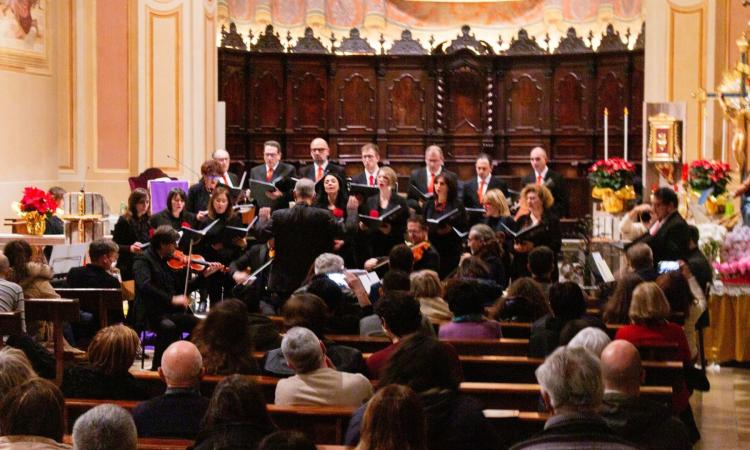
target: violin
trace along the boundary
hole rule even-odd
[[[166,264],[173,270],[182,270],[186,268],[188,264],[187,257],[183,252],[176,250],[170,257]],[[201,273],[212,263],[205,260],[203,256],[196,254],[192,254],[190,262],[190,271]],[[220,271],[226,271],[229,269],[222,265]]]
[[[415,263],[421,260],[424,254],[424,252],[430,248],[430,241],[424,241],[411,247],[413,258],[414,263]]]

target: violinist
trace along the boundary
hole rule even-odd
[[[413,267],[414,271],[427,270],[438,271],[440,267],[440,256],[436,249],[432,246],[428,240],[428,227],[426,222],[422,216],[418,215],[411,215],[407,221],[407,233],[408,239],[411,244],[414,262]]]
[[[226,266],[239,257],[247,246],[246,237],[239,237],[235,234],[227,232],[226,226],[242,227],[241,217],[236,215],[232,207],[232,201],[229,188],[220,184],[214,189],[209,201],[207,213],[198,213],[199,228],[204,228],[216,220],[219,220],[200,241],[198,250],[207,260],[218,262]],[[218,303],[224,296],[228,297],[234,285],[232,278],[228,273],[224,272],[208,280],[208,287],[209,299],[212,304]]]
[[[196,289],[203,277],[209,277],[222,268],[218,263],[211,263],[197,276],[185,283],[186,279],[184,270],[174,270],[167,264],[176,249],[179,234],[169,226],[163,225],[156,229],[150,240],[150,246],[141,254],[137,256],[133,266],[136,289],[136,315],[138,326],[156,330],[157,336],[153,364],[151,370],[156,370],[160,367],[162,354],[171,343],[178,340],[182,332],[191,332],[198,320],[189,309],[189,297],[185,295]]]
[[[407,202],[394,191],[397,179],[396,173],[389,167],[382,167],[379,171],[377,178],[378,195],[371,196],[360,208],[360,213],[374,217],[379,217],[398,207],[400,209],[382,222],[378,228],[372,229],[360,225],[360,229],[366,237],[369,257],[378,257],[387,255],[394,246],[403,243],[404,236],[408,214]]]

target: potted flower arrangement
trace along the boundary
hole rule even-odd
[[[57,204],[53,197],[45,191],[34,187],[24,187],[23,196],[20,202],[14,203],[13,207],[21,218],[23,218],[26,223],[27,230],[29,234],[38,235],[43,235],[46,227],[46,219],[52,216],[57,207]]]
[[[689,185],[694,194],[699,197],[707,190],[711,190],[706,198],[704,204],[707,212],[714,215],[723,213],[728,200],[726,186],[731,181],[730,168],[729,164],[720,161],[703,159],[694,161],[689,165]]]
[[[737,227],[726,235],[721,248],[721,258],[722,262],[713,262],[714,269],[720,274],[722,281],[726,284],[750,284],[750,227],[746,226]]]
[[[597,161],[588,169],[589,174],[588,178],[593,186],[592,195],[594,199],[602,201],[603,207],[606,212],[615,214],[623,211],[626,202],[635,199],[635,193],[633,185],[633,180],[635,173],[635,164],[620,158],[610,158]]]

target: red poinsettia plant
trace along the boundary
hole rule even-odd
[[[25,213],[36,212],[47,217],[51,217],[58,205],[52,196],[45,191],[34,187],[26,187],[24,190],[24,194],[20,202],[20,212]]]
[[[610,158],[596,161],[588,170],[589,173],[588,178],[594,187],[603,188],[609,188],[616,191],[626,186],[633,185],[633,178],[635,174],[635,164],[621,158]]]
[[[726,186],[731,180],[730,169],[730,165],[721,161],[700,159],[692,162],[689,166],[689,184],[692,189],[698,191],[704,191],[713,187],[713,195],[717,196],[726,192]]]

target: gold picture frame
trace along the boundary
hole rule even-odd
[[[681,160],[680,135],[680,122],[675,118],[664,113],[660,113],[648,118],[649,134],[649,138],[647,158],[649,162],[659,163],[664,162],[676,163]]]
[[[50,47],[50,10],[52,6],[48,0],[14,0],[9,2],[0,2],[0,69],[10,70],[50,75],[49,57]]]

